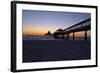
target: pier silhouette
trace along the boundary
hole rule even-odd
[[[89,18],[87,19],[82,21],[69,27],[64,29],[65,30],[60,29],[56,30],[53,35],[55,39],[65,39],[65,35],[67,35],[67,39],[69,39],[69,34],[72,33],[73,33],[73,37],[72,35],[74,41],[75,37],[75,33],[78,32],[84,31],[85,32],[84,36],[84,40],[87,40],[87,31],[90,30],[91,30],[91,18]],[[59,36],[60,34],[60,38]],[[62,37],[61,38],[61,36],[62,36]]]

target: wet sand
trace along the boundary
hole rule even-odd
[[[91,57],[91,48],[90,41],[81,41],[65,40],[23,40],[23,60],[24,64],[26,62],[37,62],[52,61],[56,61],[71,60],[81,60],[90,59]]]

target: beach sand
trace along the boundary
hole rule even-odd
[[[23,40],[23,60],[24,64],[26,62],[37,62],[52,61],[60,61],[67,60],[65,61],[70,60],[83,60],[90,59],[91,57],[91,48],[90,41],[81,41],[65,40]]]

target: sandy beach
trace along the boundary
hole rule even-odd
[[[26,62],[37,62],[52,61],[60,61],[67,60],[65,61],[70,60],[81,60],[90,59],[91,57],[91,48],[90,41],[81,41],[65,40],[23,40],[23,60],[24,64]]]

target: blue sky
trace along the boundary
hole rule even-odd
[[[48,11],[42,11],[28,10],[23,10],[22,15],[23,29],[25,27],[26,28],[27,27],[28,29],[28,26],[32,28],[31,29],[38,29],[32,31],[32,30],[30,31],[35,32],[36,31],[40,32],[39,31],[45,30],[43,31],[47,31],[46,32],[50,30],[52,33],[56,30],[60,28],[63,29],[68,28],[68,27],[77,23],[81,21],[91,17],[91,14],[89,13],[83,13],[69,12],[62,12]],[[40,30],[38,31],[39,28],[40,29],[42,30]]]

